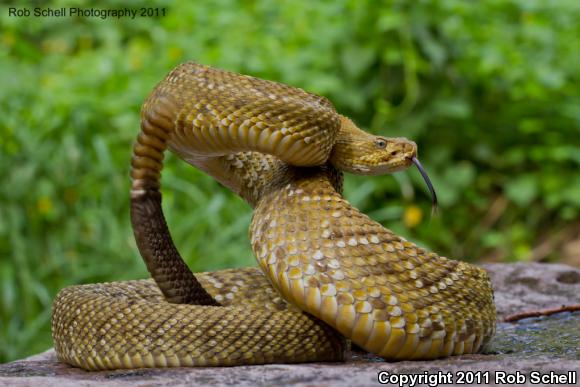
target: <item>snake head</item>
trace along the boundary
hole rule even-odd
[[[433,213],[437,207],[437,195],[429,177],[417,157],[417,146],[414,142],[404,138],[390,138],[372,135],[360,129],[348,118],[341,116],[341,126],[338,138],[332,150],[329,160],[335,167],[343,171],[360,175],[378,175],[390,173],[405,169],[414,164],[420,172],[431,194]]]
[[[417,155],[417,147],[414,142],[403,138],[391,138],[373,135],[360,129],[348,118],[341,116],[341,126],[339,136],[332,150],[329,160],[334,166],[343,171],[359,175],[380,175],[399,171],[407,168],[413,164],[413,160]]]

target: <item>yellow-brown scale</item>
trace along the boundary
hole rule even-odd
[[[168,303],[153,280],[143,280],[74,286],[63,289],[58,295],[54,304],[53,334],[57,353],[61,361],[90,370],[174,366],[225,366],[281,362],[288,363],[320,360],[335,361],[344,359],[349,351],[346,341],[332,329],[286,303],[268,284],[267,280],[257,267],[195,274],[211,295],[221,300],[222,306],[198,306]]]
[[[426,359],[478,351],[494,332],[495,312],[489,279],[483,270],[468,264],[447,259],[426,251],[396,235],[354,208],[335,190],[327,172],[314,169],[311,176],[302,171],[286,186],[265,196],[256,208],[251,228],[252,245],[261,267],[286,300],[332,326],[359,346],[386,359]]]

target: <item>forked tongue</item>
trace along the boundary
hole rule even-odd
[[[412,161],[418,169],[424,180],[428,188],[431,195],[432,201],[432,210],[431,214],[432,216],[437,213],[438,203],[437,196],[435,190],[431,181],[427,173],[420,162],[416,157],[412,157]]]

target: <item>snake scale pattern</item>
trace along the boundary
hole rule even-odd
[[[342,171],[372,175],[406,169],[416,155],[416,144],[404,139],[374,136],[357,128],[349,119],[338,114],[327,99],[293,87],[187,62],[174,69],[150,94],[141,111],[141,130],[134,146],[132,162],[131,215],[137,245],[153,279],[67,287],[57,294],[53,307],[52,334],[59,360],[89,370],[176,366],[218,366],[282,362],[335,361],[347,359],[351,342],[388,360],[427,359],[478,352],[495,331],[495,309],[490,281],[483,269],[431,253],[402,238],[358,211],[342,197]],[[164,152],[168,148],[242,197],[254,208],[250,231],[251,245],[260,267],[192,274],[172,242],[161,208],[160,181]]]

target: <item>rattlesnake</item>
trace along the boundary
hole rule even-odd
[[[388,360],[437,358],[450,355],[477,352],[495,331],[495,310],[492,287],[484,270],[469,264],[446,259],[408,242],[355,209],[341,196],[343,171],[364,174],[388,173],[408,167],[416,155],[416,145],[406,140],[373,136],[357,128],[349,119],[338,114],[329,100],[293,87],[187,62],[174,69],[154,90],[141,109],[141,129],[132,154],[132,221],[138,247],[155,282],[146,280],[75,286],[63,289],[54,301],[52,331],[59,360],[90,370],[139,367],[229,365],[342,360],[348,356],[350,341]],[[260,267],[191,274],[172,243],[162,212],[159,185],[163,154],[167,147],[244,198],[255,209],[250,230],[251,245]]]

